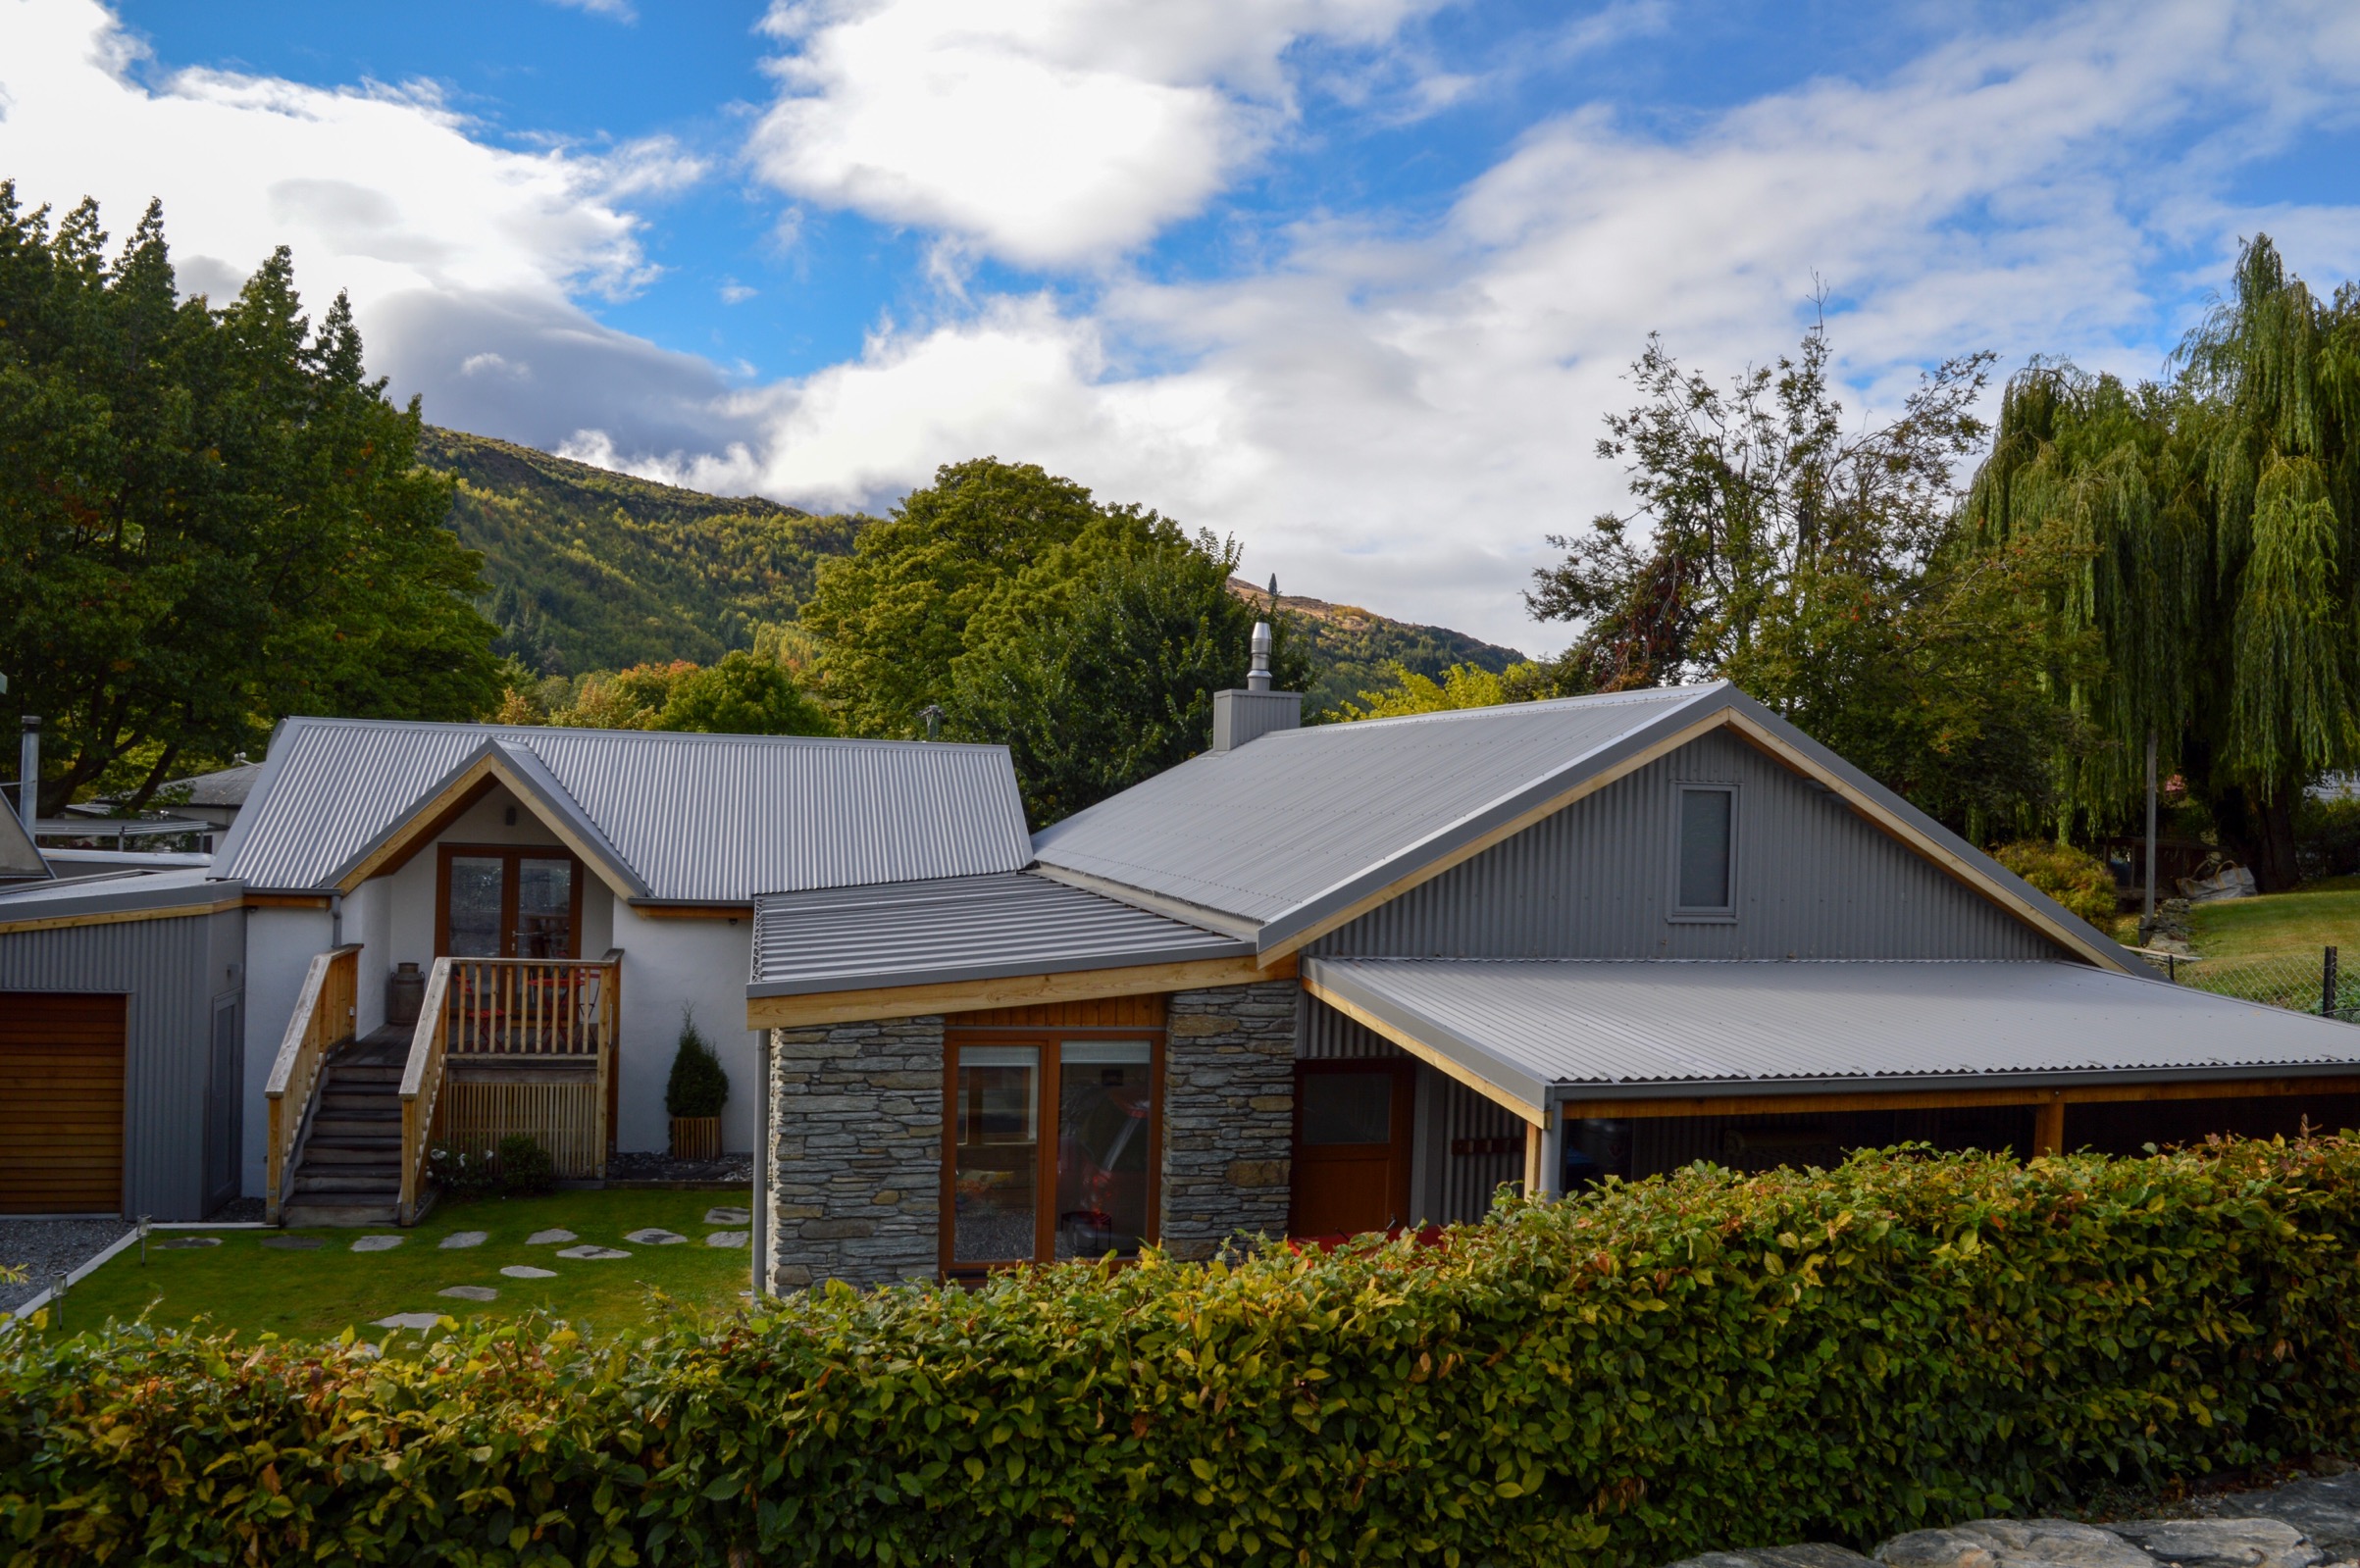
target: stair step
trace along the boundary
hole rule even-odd
[[[314,1136],[398,1136],[400,1123],[399,1111],[388,1114],[344,1111],[333,1112],[324,1110],[313,1123]]]
[[[399,1115],[400,1101],[397,1096],[388,1094],[361,1093],[332,1089],[321,1095],[319,1103],[323,1114]]]
[[[397,1087],[406,1071],[401,1066],[362,1066],[340,1065],[330,1068],[327,1077],[328,1082],[336,1085],[364,1085]]]
[[[297,1195],[320,1193],[350,1194],[397,1198],[401,1188],[397,1174],[371,1172],[344,1173],[333,1171],[317,1172],[306,1170],[298,1173],[292,1184],[292,1192]]]
[[[288,1200],[282,1208],[282,1224],[289,1228],[331,1227],[335,1228],[386,1227],[398,1224],[398,1198],[385,1203]]]
[[[397,1171],[399,1163],[399,1139],[351,1140],[324,1143],[315,1138],[306,1147],[302,1156],[301,1170],[325,1165],[345,1168],[359,1166],[381,1166]]]

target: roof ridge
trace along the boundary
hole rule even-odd
[[[1583,693],[1561,697],[1445,709],[1346,722],[1355,727],[1403,725],[1478,718],[1488,715],[1531,712],[1537,710],[1604,707],[1688,699],[1733,684],[1724,677],[1708,682],[1608,692]],[[1289,733],[1307,733],[1338,726],[1314,726]]]
[[[827,747],[871,747],[900,749],[920,746],[966,751],[1005,750],[997,742],[901,740],[883,737],[718,733],[543,725],[505,725],[465,721],[426,721],[316,715],[288,715],[281,722],[288,726],[394,730],[424,733],[475,733],[493,738],[527,740],[534,736],[591,735],[668,743],[733,743],[800,744]]]

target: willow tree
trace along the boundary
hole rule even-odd
[[[2360,298],[2349,285],[2325,302],[2292,277],[2266,235],[2244,249],[2232,292],[2181,344],[2169,384],[2136,386],[2037,361],[2007,386],[1991,452],[1971,487],[1966,519],[1976,540],[1993,549],[2037,537],[2059,544],[2081,561],[2052,607],[2061,625],[2098,638],[2102,664],[2064,683],[2067,701],[2112,743],[2073,762],[2071,802],[2098,823],[2123,820],[2137,798],[2148,735],[2156,736],[2161,768],[2180,773],[2265,886],[2287,886],[2296,879],[2291,815],[2305,785],[2323,773],[2360,766],[2353,699],[2360,692],[2359,542]]]

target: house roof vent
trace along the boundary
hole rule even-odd
[[[1251,638],[1251,665],[1247,682],[1247,689],[1256,692],[1267,692],[1271,689],[1272,678],[1270,667],[1272,638],[1269,623],[1257,621],[1254,626]]]

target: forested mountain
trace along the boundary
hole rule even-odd
[[[1519,651],[1486,643],[1451,629],[1393,621],[1357,606],[1336,604],[1310,597],[1281,593],[1278,608],[1311,637],[1319,673],[1305,700],[1306,714],[1335,710],[1366,691],[1392,685],[1395,662],[1414,674],[1438,679],[1453,665],[1471,665],[1496,674],[1527,658]],[[1233,577],[1229,583],[1231,592],[1258,607],[1268,604],[1267,588]]]
[[[628,477],[499,440],[429,426],[421,440],[420,460],[459,481],[450,523],[466,545],[482,552],[493,596],[486,611],[502,629],[498,652],[515,654],[541,673],[568,675],[682,659],[709,665],[731,648],[750,646],[759,622],[789,620],[810,593],[819,559],[847,552],[863,519],[816,516],[758,497],[722,498]]]
[[[625,476],[497,439],[428,426],[421,440],[420,460],[459,481],[450,522],[465,545],[482,552],[493,595],[486,611],[502,629],[498,652],[514,653],[542,674],[567,675],[682,660],[710,665],[731,648],[751,646],[758,624],[791,620],[810,596],[819,560],[847,553],[866,518],[813,514],[758,497],[719,497]],[[1500,671],[1523,656],[1447,629],[1395,622],[1357,607],[1283,594],[1280,607],[1309,633],[1321,672],[1307,699],[1307,712],[1330,709],[1391,680],[1391,662],[1433,677],[1459,662]],[[1265,590],[1232,579],[1232,591],[1262,605]]]

